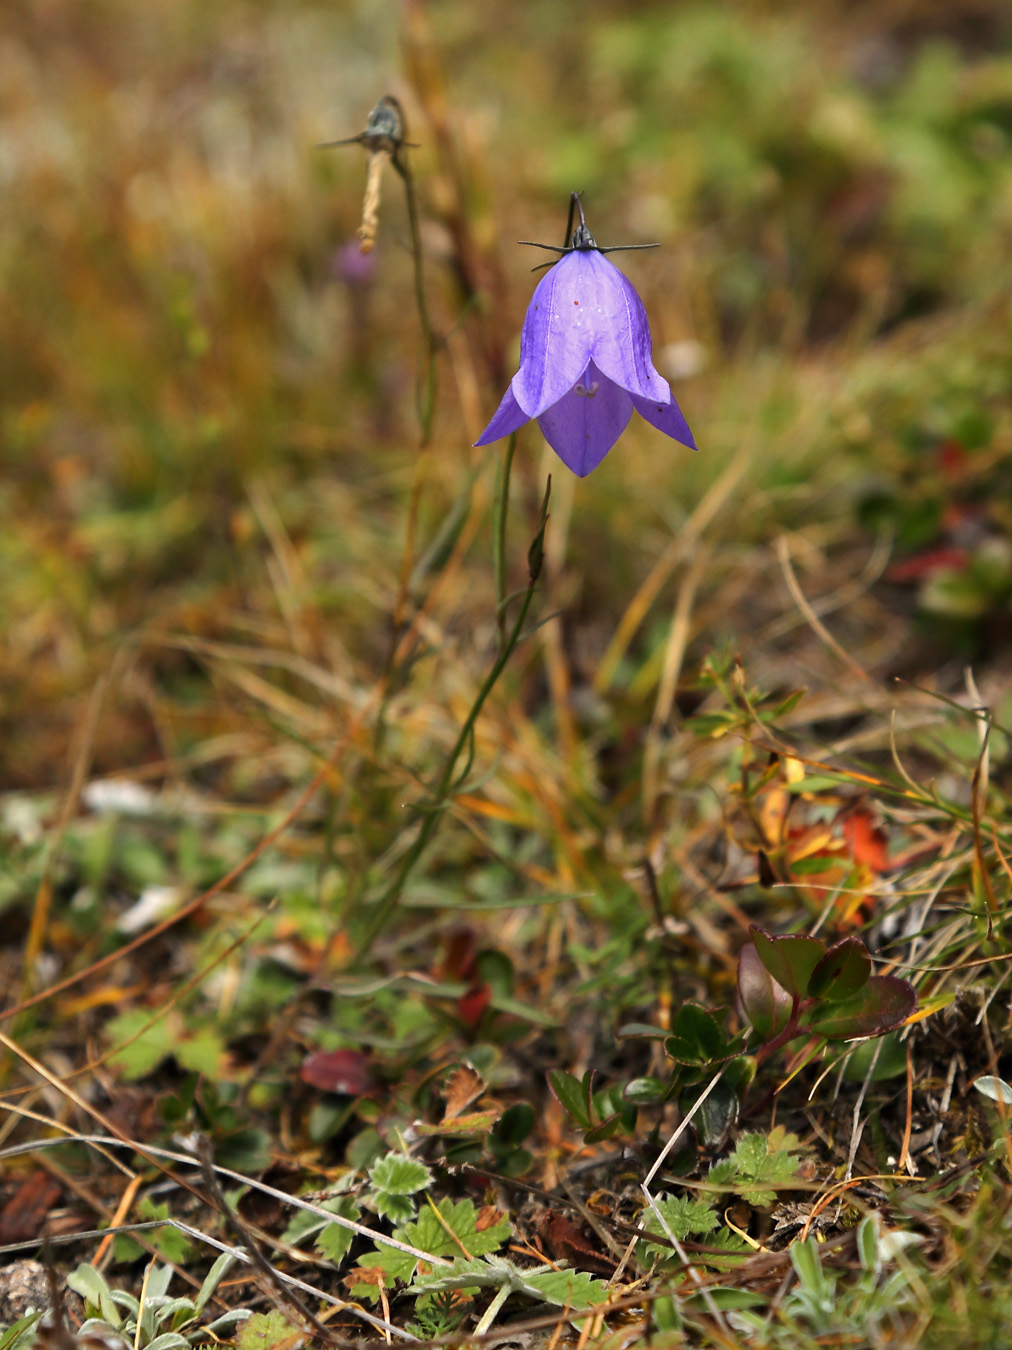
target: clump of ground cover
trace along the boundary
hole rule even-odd
[[[249,1311],[245,1339],[461,1335],[511,1320],[577,1321],[589,1340],[705,1344],[939,1343],[1000,1337],[1008,1247],[1007,1102],[973,1085],[1007,1081],[1009,825],[1005,468],[1009,433],[1009,308],[999,278],[1009,239],[1009,35],[1002,7],[982,5],[966,27],[927,8],[873,16],[706,7],[622,17],[592,4],[577,25],[551,2],[507,14],[491,35],[466,5],[407,6],[399,35],[386,8],[148,6],[143,26],[118,2],[78,16],[60,6],[5,16],[0,422],[7,473],[0,494],[0,903],[4,911],[3,1260],[46,1229],[59,1278],[92,1259],[137,1301],[140,1332],[196,1336],[191,1307],[221,1245],[259,1250],[275,1276],[236,1265],[208,1294],[205,1321]],[[459,735],[501,648],[497,600],[527,586],[548,462],[534,428],[519,440],[497,578],[494,455],[471,448],[509,374],[530,284],[515,238],[558,239],[558,202],[583,187],[601,239],[663,243],[623,264],[650,308],[655,358],[690,419],[701,453],[671,453],[634,425],[585,484],[555,473],[540,574],[516,650],[463,742]],[[909,982],[919,1006],[906,1024],[857,1044],[802,1034],[764,1055],[736,994],[740,954],[753,929],[866,947],[877,974]],[[360,151],[319,152],[314,142],[354,133],[387,88],[406,106],[439,389],[431,444],[418,451],[415,281],[402,183],[387,172],[373,272],[348,269],[365,170]]]

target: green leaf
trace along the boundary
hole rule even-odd
[[[859,1256],[863,1269],[875,1275],[879,1273],[882,1263],[878,1242],[878,1233],[875,1217],[868,1215],[858,1226],[856,1238]]]
[[[105,1035],[112,1044],[131,1041],[112,1056],[110,1062],[123,1078],[130,1080],[140,1079],[150,1073],[174,1052],[179,1038],[171,1017],[166,1017],[145,1028],[152,1015],[150,1011],[138,1008],[125,1011],[111,1020],[105,1028]]]
[[[250,1127],[229,1133],[220,1141],[217,1161],[237,1172],[260,1174],[268,1168],[272,1160],[272,1142],[271,1137],[266,1130],[259,1127]]]
[[[754,944],[745,943],[739,954],[738,971],[738,991],[743,1010],[757,1033],[764,1040],[769,1040],[785,1029],[788,1024],[793,1006],[790,995],[772,976],[762,962]]]
[[[789,862],[789,872],[792,877],[814,876],[831,870],[839,866],[840,860],[838,856],[823,854],[814,854],[807,857],[799,858]]]
[[[563,1108],[572,1119],[585,1130],[591,1128],[593,1122],[591,1118],[589,1106],[589,1083],[586,1077],[583,1082],[564,1070],[553,1070],[548,1073],[548,1081],[550,1089]]]
[[[865,1082],[870,1072],[872,1082],[884,1081],[904,1074],[906,1070],[906,1047],[897,1032],[890,1032],[879,1038],[858,1043],[846,1058],[843,1070],[843,1078],[849,1082]]]
[[[533,1107],[524,1101],[512,1105],[504,1112],[491,1132],[490,1141],[492,1148],[496,1151],[518,1147],[528,1136],[535,1126],[537,1118]]]
[[[99,1313],[102,1319],[115,1329],[120,1329],[123,1320],[112,1297],[112,1293],[101,1274],[89,1264],[83,1262],[65,1279],[68,1287]]]
[[[608,1285],[585,1272],[566,1269],[532,1271],[520,1268],[511,1261],[496,1257],[488,1257],[484,1260],[456,1258],[451,1272],[439,1271],[419,1275],[415,1288],[428,1293],[452,1289],[503,1288],[556,1305],[581,1308],[608,1301]]]
[[[701,1145],[709,1150],[721,1147],[737,1120],[740,1104],[738,1095],[730,1083],[721,1078],[716,1084],[699,1108],[695,1118],[695,1126]],[[690,1110],[697,1094],[691,1093],[689,1102],[682,1102],[683,1110]]]
[[[670,1086],[670,1082],[656,1077],[641,1077],[629,1081],[626,1085],[624,1091],[625,1100],[636,1105],[647,1105],[656,1103],[663,1100]]]
[[[354,1231],[339,1224],[327,1224],[322,1230],[316,1240],[316,1248],[321,1254],[337,1264],[341,1263],[346,1255],[355,1236]],[[360,1206],[352,1196],[342,1196],[332,1203],[332,1212],[351,1220],[358,1221],[360,1217]]]
[[[396,1223],[402,1223],[414,1217],[416,1210],[415,1201],[408,1196],[380,1191],[374,1191],[366,1198],[368,1203],[373,1207],[378,1215],[389,1219]]]
[[[369,1178],[376,1190],[398,1196],[408,1196],[431,1185],[432,1175],[429,1169],[422,1163],[398,1153],[389,1153],[377,1161],[369,1170]]]
[[[287,1345],[301,1345],[306,1339],[305,1334],[279,1311],[273,1310],[265,1314],[253,1314],[241,1326],[236,1337],[236,1350],[269,1350],[283,1342]]]
[[[817,1005],[809,1010],[804,1020],[806,1028],[828,1039],[845,1040],[877,1035],[900,1026],[918,1007],[917,993],[910,983],[895,976],[872,976],[858,993],[843,1001]]]
[[[631,1038],[643,1038],[663,1040],[670,1034],[669,1030],[644,1023],[629,1023],[622,1026],[617,1033],[618,1039]]]
[[[656,1204],[672,1236],[681,1242],[691,1235],[705,1236],[718,1228],[719,1220],[709,1201],[664,1195],[657,1198]],[[640,1259],[646,1261],[657,1259],[665,1260],[677,1256],[670,1247],[642,1241],[640,1245]],[[657,1214],[651,1206],[643,1214],[643,1226],[646,1231],[660,1235],[667,1236]]]
[[[499,1117],[499,1109],[494,1109],[458,1116],[438,1124],[414,1124],[413,1129],[419,1137],[435,1137],[478,1134],[487,1135]]]
[[[147,1235],[148,1239],[154,1244],[162,1257],[169,1263],[184,1265],[191,1259],[193,1251],[192,1243],[183,1232],[169,1224]],[[138,1205],[138,1217],[143,1220],[167,1219],[171,1216],[168,1202],[156,1203],[145,1196]]]
[[[848,937],[830,947],[814,969],[808,987],[809,996],[834,1001],[846,999],[857,993],[867,982],[871,974],[871,960],[864,943],[854,937]]]
[[[548,1270],[525,1276],[523,1292],[554,1305],[578,1309],[608,1302],[609,1286],[584,1271],[562,1270]]]
[[[709,1011],[695,1003],[685,1003],[679,1007],[674,1017],[672,1029],[673,1035],[698,1048],[699,1062],[707,1062],[720,1056],[724,1048],[724,1039],[717,1021]]]
[[[231,1252],[221,1253],[214,1262],[203,1282],[193,1305],[193,1312],[195,1317],[199,1315],[212,1296],[225,1275],[237,1259]]]
[[[39,1310],[28,1314],[7,1327],[0,1336],[0,1350],[20,1350],[22,1342],[26,1348],[34,1344],[36,1339],[34,1331],[35,1325],[44,1315],[44,1310]]]
[[[799,1139],[778,1126],[767,1136],[755,1131],[742,1137],[731,1156],[711,1166],[707,1181],[741,1195],[755,1207],[761,1208],[774,1204],[777,1189],[787,1188],[797,1181],[801,1162],[802,1145]]]
[[[752,924],[749,933],[760,960],[775,981],[793,997],[803,999],[807,994],[812,973],[825,953],[825,946],[819,939],[793,935],[777,937]]]
[[[753,1250],[743,1237],[729,1228],[722,1228],[714,1235],[707,1236],[706,1247],[719,1249],[698,1254],[697,1259],[700,1264],[720,1270],[733,1270],[739,1267],[753,1255]]]
[[[306,1238],[314,1235],[328,1225],[327,1221],[312,1211],[299,1209],[282,1234],[281,1241],[292,1246],[300,1245]],[[348,1198],[345,1194],[329,1195],[329,1197],[317,1203],[319,1207],[333,1214],[344,1214],[348,1217],[358,1217],[347,1214],[343,1206]],[[349,1172],[348,1178],[353,1179]]]
[[[226,1048],[223,1038],[212,1028],[202,1028],[179,1039],[173,1048],[173,1054],[181,1067],[212,1079],[220,1079],[226,1060]]]
[[[804,1242],[796,1241],[790,1245],[789,1254],[801,1285],[819,1299],[824,1298],[827,1291],[826,1281],[815,1237],[809,1237]]]
[[[476,1257],[492,1252],[510,1236],[511,1222],[504,1216],[489,1224],[487,1211],[479,1212],[472,1201],[465,1199],[455,1202],[445,1198],[435,1206],[442,1219],[467,1251]],[[396,1239],[435,1256],[454,1258],[460,1254],[461,1248],[430,1208],[426,1206],[420,1210],[417,1220],[397,1228],[393,1235]],[[418,1260],[409,1254],[378,1242],[373,1249],[363,1254],[359,1263],[362,1268],[381,1268],[388,1288],[397,1281],[410,1282],[415,1274]],[[350,1291],[354,1297],[373,1302],[378,1298],[377,1286],[364,1283],[351,1284]],[[485,1225],[479,1230],[479,1220]]]

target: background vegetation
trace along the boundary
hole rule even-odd
[[[532,2],[495,11],[460,0],[355,3],[15,0],[0,15],[0,963],[3,976],[0,1244],[18,1266],[47,1232],[58,1272],[83,1262],[145,1303],[154,1248],[193,1297],[214,1256],[183,1224],[228,1246],[257,1240],[271,1265],[421,1338],[534,1320],[568,1328],[574,1308],[616,1299],[627,1311],[575,1322],[582,1343],[1002,1345],[1012,1310],[1007,1086],[1012,550],[1012,17],[1000,1],[811,4]],[[515,239],[558,241],[574,188],[601,243],[660,241],[662,248],[617,259],[646,301],[656,353],[701,447],[693,456],[636,418],[602,466],[582,482],[556,462],[533,424],[519,434],[507,524],[506,591],[523,591],[547,473],[554,477],[543,568],[519,644],[453,760],[452,751],[499,652],[492,510],[503,445],[471,449],[514,369],[534,258]],[[691,1128],[653,1184],[685,1258],[634,1236],[653,1217],[639,1188],[720,1054],[677,1065],[658,1039],[616,1036],[630,1022],[670,1031],[685,1003],[717,1010],[721,1037],[749,1025],[734,1002],[738,954],[750,926],[866,942],[880,968],[915,985],[921,1010],[900,1032],[806,1056],[796,1041]],[[317,143],[356,134],[385,92],[405,104],[437,378],[434,432],[423,447],[416,402],[425,362],[403,183],[388,169],[375,252],[356,251],[366,157]],[[139,1347],[171,1325],[192,1344],[231,1307],[265,1313],[259,1343],[377,1333],[339,1305],[314,1327],[269,1282],[234,1268],[203,1304],[125,1327]],[[512,1251],[508,1276],[439,1275],[252,1192],[161,1157],[199,1129],[217,1165],[299,1195],[447,1261]],[[96,1133],[147,1147],[103,1156],[71,1137]],[[108,1293],[80,1272],[71,1285],[109,1321]],[[466,1164],[521,1180],[540,1194],[446,1170]],[[106,1243],[78,1232],[174,1220]],[[546,1257],[584,1280],[552,1284]]]

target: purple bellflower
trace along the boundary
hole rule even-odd
[[[520,365],[495,414],[475,445],[486,445],[510,434],[535,417],[545,437],[565,464],[583,478],[601,462],[628,424],[634,406],[646,420],[675,440],[695,450],[693,436],[666,382],[653,367],[650,331],[644,306],[629,280],[602,255],[618,249],[599,248],[586,226],[579,194],[573,193],[566,246],[537,245],[562,255],[535,288],[522,328]],[[579,210],[580,222],[571,232],[574,205]]]

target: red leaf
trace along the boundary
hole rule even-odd
[[[457,1002],[457,1012],[463,1023],[472,1031],[476,1030],[483,1015],[491,1003],[492,993],[491,985],[483,983],[471,987]]]
[[[0,1212],[0,1241],[6,1244],[33,1240],[41,1235],[50,1210],[61,1197],[63,1189],[59,1182],[44,1172],[35,1172],[20,1183]]]
[[[303,1081],[321,1090],[355,1096],[363,1096],[373,1092],[377,1084],[365,1055],[353,1050],[345,1049],[330,1052],[320,1051],[314,1052],[307,1056],[301,1067],[301,1076]]]
[[[474,969],[477,946],[477,936],[474,930],[468,927],[462,926],[451,931],[444,941],[441,957],[434,970],[435,977],[446,980],[465,980],[470,978]]]
[[[917,581],[939,570],[961,571],[965,569],[969,559],[968,550],[960,547],[950,546],[926,550],[909,558],[892,564],[887,570],[886,576],[889,581],[898,583]]]

